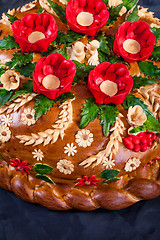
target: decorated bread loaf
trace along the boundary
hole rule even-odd
[[[141,200],[154,198],[160,195],[160,146],[159,142],[160,124],[160,29],[160,22],[152,13],[137,5],[137,0],[61,0],[57,1],[45,0],[39,0],[39,2],[35,1],[3,14],[0,23],[0,163],[0,186],[13,192],[22,199],[33,203],[37,203],[54,210],[66,210],[74,208],[81,210],[91,210],[102,208],[113,210],[125,208]]]

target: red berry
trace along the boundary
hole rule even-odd
[[[141,152],[145,152],[147,149],[147,145],[145,144],[141,146]]]
[[[132,150],[134,148],[134,144],[132,143],[128,144],[125,146],[130,150]]]
[[[147,133],[146,135],[147,139],[152,139],[152,135],[153,136],[151,133]]]
[[[152,140],[148,140],[147,145],[149,147],[153,146],[152,145]]]
[[[123,141],[125,145],[129,145],[132,144],[132,138],[131,137],[127,137],[123,139]]]
[[[145,136],[144,136],[140,139],[141,145],[143,144],[147,144],[147,140]]]
[[[152,137],[152,141],[156,140],[157,138],[156,134],[153,134]]]
[[[134,145],[139,145],[140,143],[140,138],[137,136],[133,135],[132,137],[132,141]]]
[[[145,132],[141,132],[137,135],[140,137],[144,136],[145,134]]]
[[[136,152],[139,152],[141,148],[141,146],[137,144],[138,145],[135,145],[133,150]]]

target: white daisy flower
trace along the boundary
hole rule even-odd
[[[57,169],[61,172],[65,174],[65,175],[70,174],[74,171],[74,166],[71,161],[69,161],[65,159],[61,160],[57,163]]]
[[[24,124],[29,126],[35,124],[36,122],[35,118],[34,120],[35,110],[30,108],[26,108],[25,110],[24,108],[24,111],[21,115],[21,119]]]
[[[76,147],[77,149],[76,145],[75,147],[73,143],[69,144],[68,144],[63,148],[65,149],[64,153],[67,154],[69,155],[67,156],[74,156],[77,152]]]
[[[85,148],[89,146],[91,146],[91,144],[93,141],[93,135],[89,130],[81,129],[83,130],[79,130],[77,134],[75,136],[76,139],[75,140],[76,143],[81,147]]]
[[[6,125],[1,125],[0,128],[0,142],[5,143],[3,142],[8,142],[10,140],[11,136],[11,132],[8,127],[4,126]]]
[[[10,117],[9,113],[8,115],[4,115],[2,119],[1,118],[2,125],[6,126],[6,127],[11,125],[12,121],[12,117]]]
[[[113,168],[115,165],[115,160],[107,159],[109,158],[104,157],[102,164],[106,169],[111,168]]]
[[[141,163],[139,159],[137,158],[133,158],[129,159],[125,165],[124,170],[127,172],[132,172],[132,171],[137,169],[140,165]]]
[[[42,161],[42,160],[44,157],[43,153],[40,149],[36,150],[38,149],[34,149],[33,153],[32,151],[33,157],[34,159],[35,157],[37,161]]]

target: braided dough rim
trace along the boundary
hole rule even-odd
[[[15,169],[9,165],[2,158],[0,161],[0,187],[13,192],[20,198],[26,201],[33,203],[37,203],[52,210],[64,210],[77,209],[83,211],[88,211],[95,210],[99,208],[102,208],[110,210],[119,210],[128,207],[141,200],[153,199],[160,195],[160,176],[159,172],[160,168],[160,163],[157,172],[157,177],[153,177],[156,179],[138,178],[133,178],[128,181],[123,187],[119,189],[115,187],[105,184],[99,188],[91,187],[90,192],[86,192],[85,189],[79,188],[75,188],[75,183],[60,183],[50,184],[26,174],[22,175],[21,172],[15,171]],[[147,166],[152,170],[153,169],[151,166]],[[37,184],[32,184],[35,180]]]

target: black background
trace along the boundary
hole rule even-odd
[[[0,188],[0,240],[79,240],[153,240],[160,240],[160,197],[147,201],[142,201],[128,208],[118,211],[109,211],[101,209],[90,212],[80,212],[76,210],[65,212],[52,211],[38,205],[28,203],[18,198],[12,193],[4,190]],[[8,1],[4,0],[0,0],[0,14],[10,8],[11,9],[31,1],[19,0],[12,0]],[[155,16],[160,18],[160,0],[140,0],[140,4],[145,7],[149,7],[150,10],[155,12]]]

